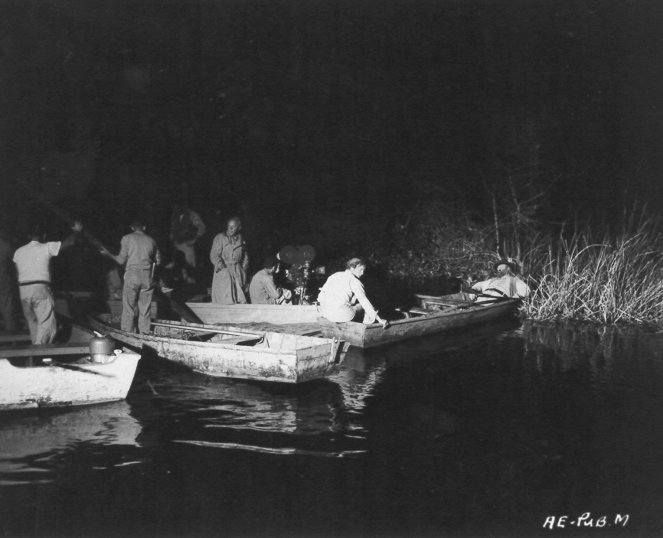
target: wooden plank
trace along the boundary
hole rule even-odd
[[[226,305],[211,303],[205,303],[187,302],[186,305],[201,319],[203,323],[226,324],[268,323],[278,325],[300,323],[317,323],[317,317],[319,316],[318,307],[313,305],[284,305],[262,304],[238,304]]]
[[[36,345],[16,347],[8,347],[0,350],[0,355],[4,358],[48,356],[77,355],[86,355],[90,354],[90,350],[89,345],[71,344],[45,344],[41,345]]]
[[[189,325],[183,325],[171,323],[151,321],[151,325],[155,326],[187,330],[210,333],[223,334],[228,334],[237,336],[264,337],[264,334],[255,332],[247,332],[232,330],[225,330],[225,329],[207,326]]]
[[[28,343],[32,340],[29,334],[7,334],[5,335],[0,335],[0,343],[22,343],[26,342]]]
[[[411,314],[422,315],[427,315],[432,313],[436,311],[424,308],[411,307],[408,312]]]

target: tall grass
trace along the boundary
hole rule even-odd
[[[606,324],[633,323],[663,327],[663,248],[657,223],[642,217],[638,222],[621,230],[612,237],[607,234],[599,241],[594,241],[590,230],[572,234],[568,239],[560,237],[556,245],[550,245],[547,252],[542,258],[534,278],[533,292],[525,303],[524,312],[527,317],[536,320],[553,320],[566,319],[592,321]]]

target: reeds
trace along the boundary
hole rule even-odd
[[[663,253],[658,226],[651,220],[642,217],[636,224],[626,227],[612,237],[606,235],[599,241],[594,241],[590,230],[574,234],[568,239],[561,236],[556,245],[550,245],[537,272],[532,293],[524,305],[524,313],[528,318],[538,320],[553,320],[566,319],[592,321],[605,324],[630,323],[663,327]]]

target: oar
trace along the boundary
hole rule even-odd
[[[105,377],[113,377],[111,374],[100,372],[93,370],[88,369],[75,364],[65,363],[58,361],[51,360],[51,361],[46,363],[47,365],[51,365],[59,367],[65,369],[89,374],[98,375]],[[44,362],[48,361],[48,359],[44,359]]]
[[[264,333],[254,332],[248,332],[233,330],[229,330],[207,326],[183,325],[165,322],[151,321],[151,325],[156,326],[189,330],[200,332],[223,334],[227,334],[236,336],[265,337]]]
[[[199,323],[203,323],[201,319],[192,311],[187,307],[179,303],[164,293],[156,286],[154,288],[154,294],[159,298],[166,301],[170,305],[171,309],[175,312],[184,320],[188,322]],[[34,193],[29,193],[36,201],[48,208],[57,216],[72,225],[76,220],[68,213],[49,201]],[[103,252],[108,250],[98,239],[84,229],[81,233],[94,247]],[[16,182],[20,185],[27,191],[27,188],[20,182]]]
[[[167,302],[172,310],[180,316],[185,321],[193,323],[204,323],[188,306],[180,304],[169,295],[163,292],[157,284],[155,283],[153,287],[153,293],[159,298]],[[117,263],[115,259],[104,246],[99,243],[103,247],[102,254],[108,251],[107,257]]]
[[[74,219],[71,215],[53,203],[47,200],[42,196],[28,189],[26,185],[21,180],[16,180],[15,183],[19,185],[27,194],[40,204],[49,209],[54,214],[72,226],[78,219]],[[80,233],[96,248],[100,249],[105,248],[103,244],[85,230],[84,228]]]
[[[502,301],[511,299],[513,298],[506,295],[498,296],[487,294],[471,288],[464,287],[461,288],[461,292],[474,295],[478,297],[490,299],[494,302]],[[483,301],[479,304],[484,304],[488,301]]]

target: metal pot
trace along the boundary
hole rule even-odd
[[[104,336],[95,336],[90,339],[89,345],[91,358],[93,362],[107,362],[108,359],[114,355],[114,342],[111,338]]]

